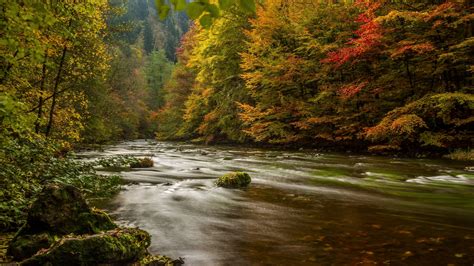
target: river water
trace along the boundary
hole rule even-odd
[[[474,164],[442,160],[406,159],[345,154],[319,153],[311,150],[288,151],[221,146],[207,146],[170,142],[151,142],[140,140],[106,147],[103,151],[89,151],[78,154],[82,159],[124,154],[153,157],[154,168],[136,169],[120,173],[131,183],[104,206],[123,225],[141,227],[152,234],[151,252],[184,259],[186,265],[424,265],[474,265]],[[253,181],[247,189],[235,190],[214,187],[214,179],[226,173],[239,170],[249,173]]]

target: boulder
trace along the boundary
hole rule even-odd
[[[72,186],[63,184],[49,184],[40,192],[36,200],[33,202],[28,211],[27,223],[20,229],[12,240],[8,248],[8,254],[17,260],[21,260],[30,257],[41,249],[47,248],[63,235],[72,234],[93,234],[117,228],[108,215],[104,212],[90,208],[78,189]]]
[[[113,229],[117,227],[106,213],[91,209],[79,190],[73,186],[64,184],[49,184],[41,191],[37,198],[30,207],[28,211],[27,223],[19,230],[18,235],[35,234],[35,233],[48,232],[57,235],[63,235],[72,233],[77,234],[82,234],[95,233]]]
[[[224,175],[217,179],[216,184],[217,186],[227,188],[241,188],[246,187],[250,184],[251,180],[251,178],[247,173],[241,172],[232,172],[234,173],[229,173]]]
[[[21,261],[21,265],[146,265],[182,265],[182,260],[173,260],[164,256],[151,256],[147,250],[151,241],[148,232],[135,228],[118,228],[106,213],[101,211],[90,208],[78,189],[68,185],[60,184],[50,184],[45,187],[30,207],[26,224],[17,233],[10,244],[8,250],[8,255],[12,256],[15,261]]]
[[[50,248],[41,250],[33,256],[21,262],[22,265],[85,265],[108,264],[124,264],[133,263],[148,255],[147,249],[150,244],[150,235],[145,231],[134,228],[120,228],[97,234],[91,235],[67,236],[56,242]]]

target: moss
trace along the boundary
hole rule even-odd
[[[58,184],[51,184],[46,186],[33,203],[28,212],[27,224],[19,231],[18,235],[29,235],[37,233],[48,232],[53,234],[62,235],[73,233],[77,234],[96,233],[99,231],[109,230],[117,227],[104,212],[94,211],[90,208],[78,189],[70,185]]]
[[[122,264],[135,262],[148,255],[147,249],[150,244],[150,235],[145,231],[134,228],[122,228],[105,232],[100,234],[80,236],[71,236],[65,237],[55,243],[49,248],[45,250],[41,250],[32,257],[26,260],[22,261],[22,265],[43,265],[47,264],[58,265],[68,265],[109,264]]]
[[[78,190],[68,185],[54,184],[46,186],[32,205],[29,213],[27,222],[18,232],[10,244],[8,252],[17,261],[23,260],[21,265],[86,265],[109,264],[116,265],[133,264],[150,255],[147,251],[151,241],[150,236],[146,231],[134,228],[118,228],[105,212],[90,208],[82,197]],[[182,265],[177,264],[167,257],[162,256],[151,259],[147,265]]]
[[[116,225],[105,212],[91,209],[79,191],[73,186],[61,184],[50,184],[45,187],[30,207],[26,224],[20,229],[12,241],[8,250],[8,254],[18,260],[24,259],[36,253],[40,249],[49,247],[54,241],[54,236],[61,236],[69,234],[93,234],[117,228]]]
[[[14,236],[14,234],[10,233],[0,233],[0,265],[2,265],[2,263],[5,263],[11,260],[9,256],[7,256],[7,251],[9,244],[13,238]]]
[[[136,265],[157,266],[176,266],[183,265],[184,263],[183,259],[179,258],[181,259],[174,260],[166,256],[156,255],[150,255],[145,257],[136,264]]]
[[[132,163],[130,165],[131,168],[149,168],[154,166],[154,162],[153,162],[152,158],[146,157],[144,158],[138,160],[140,161]]]
[[[232,172],[234,173],[229,173],[222,176],[216,181],[216,185],[220,187],[229,188],[240,188],[245,187],[249,185],[251,181],[251,177],[246,173],[242,172]]]
[[[47,233],[40,233],[42,234],[28,235],[20,235],[15,237],[8,248],[7,253],[10,257],[11,256],[17,260],[22,260],[26,258],[30,257],[40,250],[45,248],[49,248],[54,241],[54,237]]]
[[[78,223],[81,227],[80,231],[87,233],[97,233],[108,230],[115,229],[117,226],[105,212],[98,210],[94,209],[89,213],[81,213],[78,219]]]

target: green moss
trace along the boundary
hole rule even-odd
[[[174,260],[166,256],[156,255],[151,255],[144,257],[138,264],[138,265],[155,266],[175,266],[184,264],[184,262],[181,258],[178,260]]]
[[[148,168],[153,167],[154,163],[152,159],[153,158],[146,157],[145,158],[139,159],[139,161],[138,162],[134,162],[130,164],[130,167],[133,168]]]
[[[43,265],[47,264],[58,265],[92,265],[104,263],[105,264],[122,264],[135,262],[148,255],[147,249],[150,244],[150,235],[145,231],[134,228],[125,228],[108,231],[100,234],[80,236],[70,236],[62,238],[60,241],[56,242],[48,249],[39,251],[36,255],[22,262],[22,265]]]
[[[97,233],[113,229],[117,227],[106,213],[102,211],[94,209],[89,213],[80,213],[78,221],[78,226],[83,227],[78,229],[78,231],[82,231],[86,233]]]
[[[42,234],[28,235],[20,235],[15,237],[8,248],[7,255],[11,256],[17,260],[22,260],[26,258],[30,257],[40,250],[44,248],[49,248],[53,244],[55,239],[48,233],[40,233]]]
[[[90,208],[78,189],[70,185],[58,184],[50,184],[45,187],[30,207],[26,224],[20,229],[12,241],[8,250],[8,254],[19,260],[30,257],[42,248],[48,248],[54,241],[54,236],[61,236],[71,234],[93,234],[117,228],[108,215],[104,212]]]
[[[229,173],[222,176],[216,181],[216,185],[220,187],[229,188],[240,188],[245,187],[249,185],[251,181],[251,177],[246,173],[242,172],[232,172],[234,173]]]
[[[46,186],[33,203],[28,212],[27,224],[19,231],[18,235],[29,235],[37,233],[47,232],[52,234],[63,235],[72,233],[79,234],[96,233],[102,231],[109,230],[117,227],[104,212],[93,210],[89,207],[79,190],[72,186],[61,184],[51,184]]]

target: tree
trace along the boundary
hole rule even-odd
[[[245,137],[241,130],[241,123],[238,118],[239,109],[236,102],[244,102],[249,98],[241,78],[240,59],[240,54],[245,48],[245,36],[243,32],[248,26],[248,16],[237,9],[227,11],[208,29],[203,29],[196,35],[197,43],[187,64],[196,71],[196,82],[191,95],[186,102],[185,121],[184,130],[200,137],[207,142],[226,139],[234,141],[243,141]]]
[[[170,79],[165,86],[165,104],[161,110],[156,115],[158,122],[156,137],[159,139],[180,139],[189,137],[188,132],[181,130],[184,126],[184,120],[185,104],[190,94],[195,82],[196,74],[194,70],[188,66],[189,59],[192,51],[196,44],[195,36],[199,30],[195,27],[192,27],[183,37],[181,41],[181,45],[176,51],[178,62],[174,68]]]

